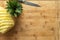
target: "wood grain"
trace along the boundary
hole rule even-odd
[[[35,7],[23,4],[22,3],[23,7],[23,13],[19,16],[21,17],[17,18],[17,21],[15,27],[13,28],[8,32],[6,34],[0,35],[0,40],[58,40],[59,36],[58,38],[59,32],[58,27],[59,29],[58,23],[59,25],[58,18],[59,20],[58,16],[60,16],[58,14],[60,13],[56,13],[59,11],[56,11],[60,8],[57,8],[57,2],[55,1],[29,1],[40,5],[42,7]],[[7,2],[4,1],[0,1],[0,4],[2,5],[0,5],[0,6],[4,7],[5,8],[6,7],[5,3]],[[1,3],[3,2],[3,4],[1,4]]]

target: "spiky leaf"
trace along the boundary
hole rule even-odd
[[[18,17],[22,12],[22,7],[21,3],[20,3],[16,0],[11,0],[7,1],[7,7],[6,7],[8,12],[13,16]]]

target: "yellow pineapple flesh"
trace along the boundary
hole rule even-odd
[[[2,7],[0,7],[0,33],[5,33],[14,26],[14,21],[11,15],[9,15],[11,14],[7,12],[7,10]]]

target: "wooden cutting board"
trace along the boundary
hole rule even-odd
[[[57,10],[59,9],[57,5],[58,3],[55,1],[44,1],[34,0],[36,1],[30,0],[31,1],[27,0],[30,2],[32,2],[40,5],[42,7],[36,7],[23,4],[22,3],[23,7],[23,13],[21,14],[19,18],[17,18],[17,21],[15,27],[10,30],[10,31],[3,35],[0,35],[0,40],[58,40],[59,30],[58,31],[59,27],[58,24],[59,26],[59,21],[57,20],[60,20],[59,17],[59,12]],[[6,5],[5,6],[6,2],[7,1],[0,1],[0,6],[4,7],[5,9]]]

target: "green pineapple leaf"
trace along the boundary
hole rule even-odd
[[[7,7],[6,7],[8,12],[12,15],[12,16],[17,17],[22,13],[22,7],[21,3],[20,3],[16,0],[10,0],[8,1],[7,2]]]

